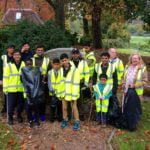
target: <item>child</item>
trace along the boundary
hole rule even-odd
[[[80,95],[80,74],[78,69],[73,67],[70,63],[67,54],[63,53],[64,54],[61,54],[60,58],[62,65],[63,74],[64,84],[64,99],[62,101],[63,116],[63,120],[61,124],[61,127],[64,128],[67,126],[68,116],[68,111],[67,113],[68,105],[70,103],[72,107],[72,111],[74,116],[75,121],[74,123],[73,130],[79,130],[79,114],[77,106],[77,100],[79,99]]]
[[[110,84],[106,84],[107,79],[107,75],[105,74],[101,74],[99,77],[100,81],[98,82],[97,83],[97,84],[93,86],[94,90],[94,94],[96,98],[96,102],[95,100],[96,105],[96,109],[97,115],[96,120],[100,123],[102,123],[103,127],[106,127],[107,116],[106,116],[108,111],[109,101],[109,99],[112,94],[112,85]]]
[[[38,127],[40,125],[39,118],[39,106],[40,99],[43,94],[42,84],[41,73],[40,67],[33,67],[32,59],[30,59],[26,61],[26,66],[22,68],[22,80],[24,87],[26,102],[26,106],[27,116],[29,123],[29,127],[32,128],[34,124],[33,119],[33,115],[35,118],[35,123]]]
[[[58,58],[54,58],[52,61],[52,68],[48,73],[48,80],[49,94],[51,98],[50,105],[50,121],[53,122],[57,117],[58,121],[62,121],[62,102],[60,101],[62,98],[62,97],[64,91],[62,85],[63,87],[63,82],[62,73],[63,75],[62,69],[59,68],[61,68],[60,61]]]

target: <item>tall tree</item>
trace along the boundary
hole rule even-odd
[[[63,29],[65,28],[65,9],[64,11],[65,5],[65,1],[63,0],[46,0],[53,8],[55,12],[55,19],[57,24]]]

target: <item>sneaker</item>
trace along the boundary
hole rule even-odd
[[[38,121],[36,121],[35,124],[38,128],[40,126],[40,122]]]
[[[67,125],[67,121],[65,120],[64,119],[61,123],[61,128],[65,128]]]
[[[76,121],[75,122],[73,128],[74,131],[77,131],[81,128],[79,128],[80,124],[78,120]]]
[[[33,121],[29,121],[29,127],[32,128],[33,128],[34,124],[34,122]]]
[[[13,117],[9,117],[8,119],[8,123],[9,125],[13,125]]]
[[[40,119],[43,123],[46,119],[45,115],[40,115]]]

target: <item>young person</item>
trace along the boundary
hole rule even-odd
[[[54,58],[52,61],[52,68],[48,73],[48,83],[50,99],[50,121],[53,122],[54,122],[56,118],[58,121],[62,121],[62,101],[61,101],[63,97],[64,90],[63,83],[63,69],[62,71],[61,66],[59,58]]]
[[[21,56],[23,61],[27,61],[27,60],[32,58],[34,54],[34,53],[30,48],[30,47],[29,43],[25,43],[22,45],[21,52]]]
[[[24,96],[26,100],[26,106],[27,116],[29,124],[30,127],[32,128],[35,123],[38,127],[40,125],[39,118],[39,108],[38,106],[40,102],[41,97],[43,93],[42,88],[41,70],[40,67],[33,67],[32,60],[33,59],[28,59],[26,62],[26,66],[22,68],[22,75],[21,73],[22,80],[24,87]],[[33,117],[34,115],[34,119],[33,121]]]
[[[7,51],[6,54],[2,55],[0,61],[0,84],[3,85],[3,72],[5,68],[9,62],[13,62],[13,54],[15,50],[15,46],[14,45],[10,45],[7,47]],[[6,99],[6,95],[4,92],[4,97],[3,95],[4,101],[3,106],[1,112],[2,114],[6,113],[7,108]]]
[[[112,86],[111,84],[107,84],[107,79],[108,79],[106,74],[102,74],[99,76],[99,80],[96,85],[93,86],[94,90],[94,94],[96,98],[95,105],[96,103],[96,109],[97,115],[96,119],[100,124],[101,122],[104,128],[106,126],[107,116],[108,109],[109,103],[109,99],[112,94]]]
[[[90,92],[88,88],[87,88],[89,84],[89,80],[90,76],[89,68],[86,60],[84,60],[81,56],[81,54],[79,50],[77,49],[73,49],[71,53],[71,59],[70,64],[74,67],[78,69],[80,73],[80,94],[81,96],[77,102],[77,103],[79,110],[79,114],[80,120],[85,120],[85,114],[83,110],[84,110],[84,106],[86,105],[85,102],[83,106],[83,101],[85,101],[89,98],[86,93],[89,92],[89,96],[90,96]]]
[[[106,74],[108,78],[107,80],[107,84],[113,84],[113,82],[115,79],[117,75],[116,74],[115,68],[110,62],[109,64],[109,60],[110,56],[108,52],[103,52],[101,55],[101,62],[96,63],[94,72],[92,80],[94,86],[99,80],[99,75],[102,74]]]
[[[73,130],[79,130],[79,114],[77,106],[77,100],[79,99],[80,95],[80,74],[78,69],[71,66],[70,61],[67,54],[63,53],[64,54],[61,54],[60,58],[62,65],[63,72],[64,84],[64,99],[62,101],[63,119],[62,124],[61,122],[61,127],[64,128],[67,126],[68,119],[68,115],[67,110],[69,102],[70,103],[72,108],[72,112],[74,116],[75,121],[74,123]]]
[[[88,45],[86,46],[84,46],[85,55],[84,58],[87,62],[90,72],[90,77],[92,77],[94,72],[94,67],[96,63],[96,59],[93,51],[92,51],[90,46]]]
[[[36,49],[36,50],[35,54],[36,53],[32,59],[33,61],[33,66],[37,66],[41,68],[42,70],[42,79],[43,83],[45,86],[45,92],[43,96],[43,102],[42,100],[40,105],[39,103],[40,117],[41,121],[45,121],[46,117],[45,118],[46,104],[46,100],[45,102],[46,98],[45,98],[48,94],[48,88],[46,82],[47,84],[47,75],[48,71],[50,68],[50,59],[44,56],[44,51],[45,53],[44,46],[42,45],[38,45]]]
[[[86,85],[84,86],[88,86],[90,74],[88,65],[86,61],[82,59],[80,52],[78,49],[73,49],[71,54],[71,58],[72,57],[70,62],[72,66],[78,69],[79,69],[80,75],[81,84]]]
[[[11,125],[13,124],[13,116],[16,105],[17,107],[17,119],[19,123],[23,122],[23,119],[21,114],[23,110],[24,106],[23,90],[23,86],[20,78],[22,66],[23,68],[25,65],[26,64],[22,61],[21,60],[21,55],[20,51],[15,51],[13,54],[13,56],[14,62],[10,63],[5,67],[3,77],[4,78],[3,83],[3,92],[7,93],[7,104],[8,112],[7,110],[8,116],[8,124]]]

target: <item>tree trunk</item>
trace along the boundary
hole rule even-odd
[[[102,36],[100,22],[101,24],[101,10],[97,4],[96,5],[96,0],[93,0],[93,5],[92,20],[92,30],[93,40],[93,44],[94,48],[95,48],[99,49],[97,48],[102,48]]]
[[[56,0],[55,14],[55,19],[57,24],[63,29],[65,28],[65,17],[64,4],[64,0]]]
[[[87,36],[89,35],[88,20],[84,17],[83,18],[83,27],[84,35]]]
[[[52,6],[55,12],[55,19],[57,24],[63,29],[65,28],[65,12],[64,7],[65,3],[64,0],[57,0],[54,2],[51,0],[45,0],[50,4],[48,5]]]

